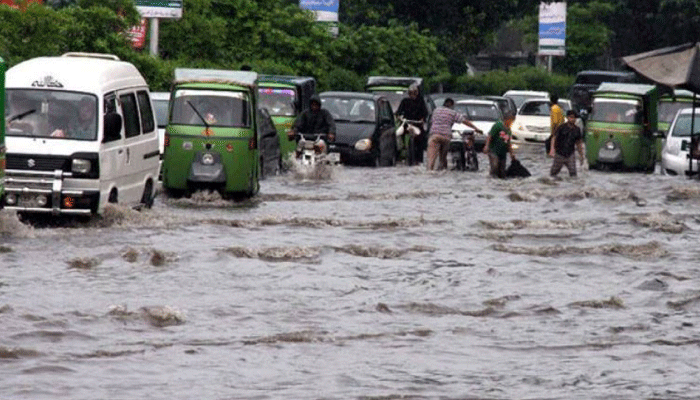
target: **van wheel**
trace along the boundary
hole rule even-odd
[[[150,209],[153,205],[154,201],[154,197],[153,182],[150,180],[148,180],[145,186],[141,201],[141,203],[145,208]]]
[[[118,193],[116,189],[112,189],[112,190],[109,195],[108,199],[108,203],[110,203],[114,204],[118,203]]]

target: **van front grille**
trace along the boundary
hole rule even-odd
[[[53,156],[27,155],[17,154],[7,154],[6,161],[6,169],[23,170],[46,171],[53,171],[57,169],[67,172],[70,172],[70,158],[67,157]]]

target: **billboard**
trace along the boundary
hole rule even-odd
[[[565,56],[566,22],[566,2],[551,2],[549,3],[541,2],[539,9],[539,40],[538,55]]]
[[[315,15],[317,21],[328,22],[337,22],[338,18],[339,0],[300,0],[299,4],[300,8],[312,11]]]
[[[135,6],[142,17],[147,18],[164,18],[177,19],[182,18],[183,6],[183,0],[135,0]]]

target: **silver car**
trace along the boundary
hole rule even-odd
[[[666,135],[661,157],[662,169],[663,173],[671,175],[684,175],[688,173],[690,162],[688,157],[691,139],[690,135],[691,131],[691,123],[693,123],[693,128],[696,135],[700,134],[700,109],[696,108],[694,116],[692,108],[686,108],[678,111],[675,116]],[[698,173],[698,160],[692,160],[692,167],[693,172]],[[700,140],[700,135],[697,139]]]

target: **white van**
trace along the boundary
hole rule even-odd
[[[100,214],[108,202],[151,207],[158,177],[159,159],[158,133],[148,85],[136,67],[112,55],[85,53],[67,53],[59,57],[40,57],[23,62],[9,69],[6,76],[6,139],[7,151],[5,208],[22,212],[64,214]]]

